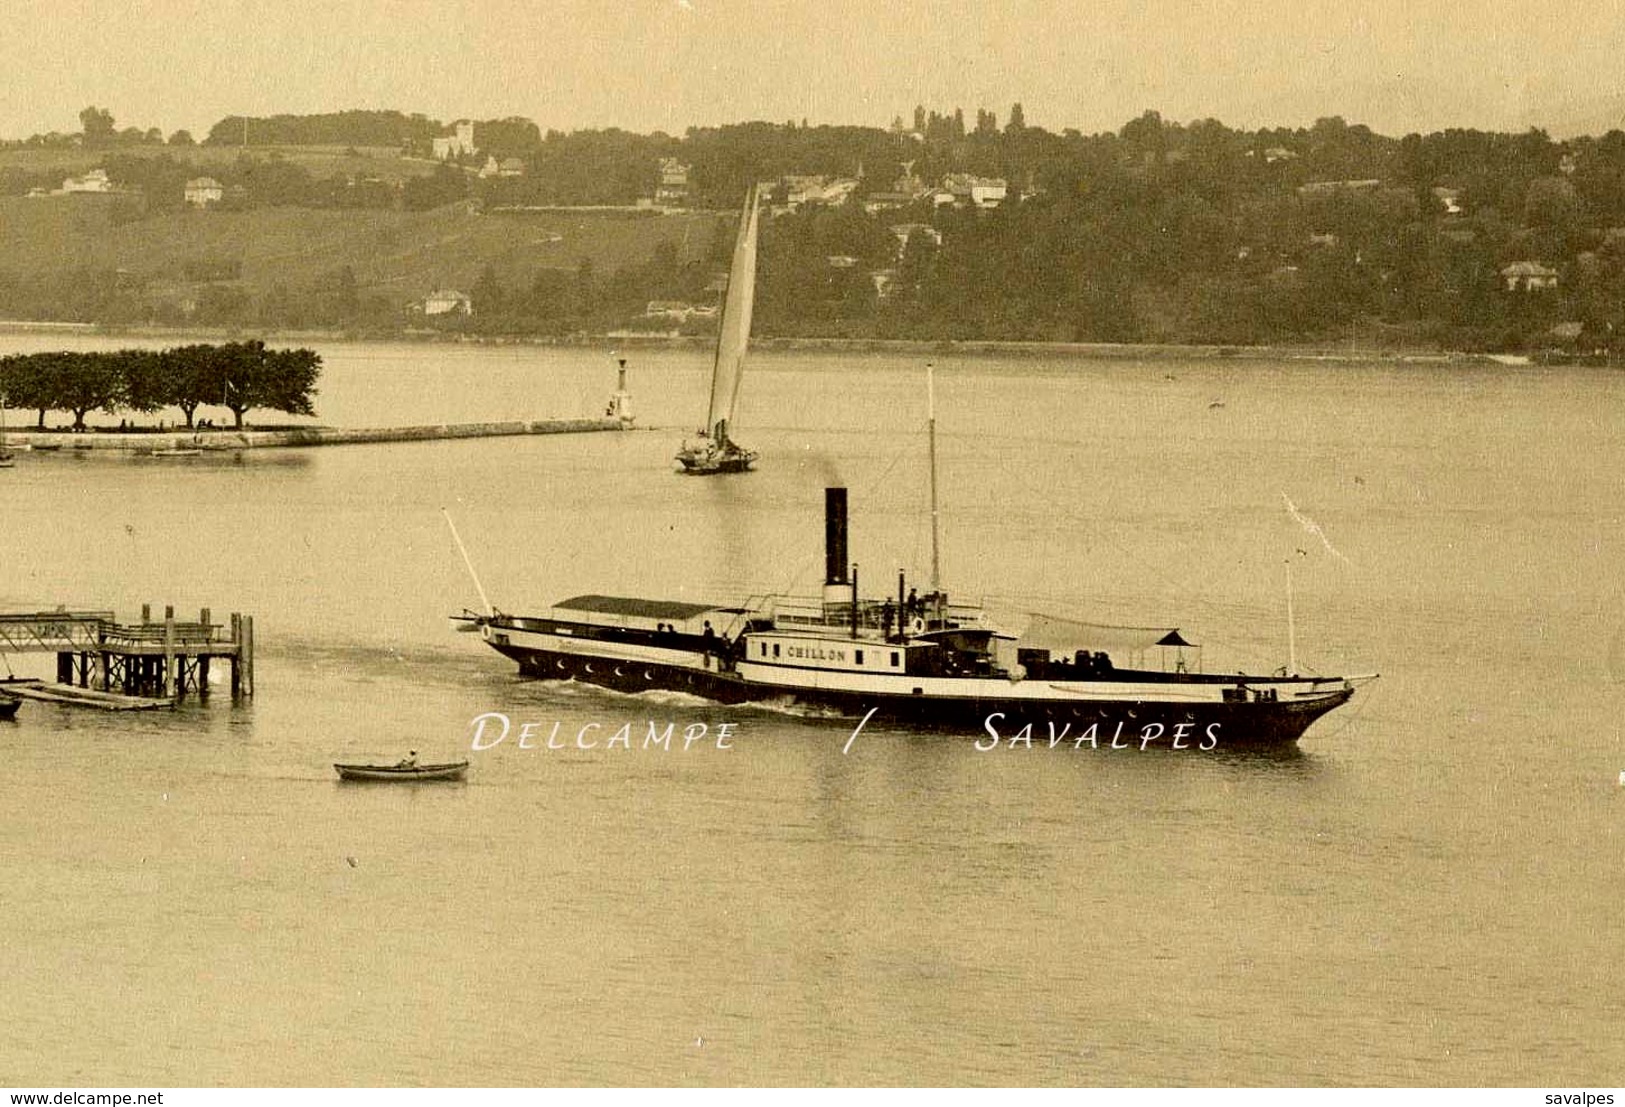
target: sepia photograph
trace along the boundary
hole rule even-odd
[[[0,1079],[14,1103],[165,1102],[61,1098],[90,1090],[674,1088],[1531,1089],[1545,1103],[1609,1104],[1625,1063],[1620,826],[1625,810],[1625,87],[1620,13],[1571,0],[1479,13],[1431,0],[957,4],[720,0],[81,3],[18,0],[0,44],[0,802],[4,986]]]

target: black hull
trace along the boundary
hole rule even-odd
[[[924,698],[907,694],[861,693],[812,688],[788,691],[745,681],[735,673],[584,656],[505,645],[494,647],[519,663],[521,676],[545,680],[573,680],[621,692],[680,691],[727,705],[766,704],[804,706],[857,719],[869,716],[888,722],[974,736],[982,748],[1031,745],[1057,748],[1176,749],[1206,750],[1289,746],[1297,741],[1316,719],[1346,702],[1353,692],[1347,688],[1309,701],[1181,702],[1061,699],[1043,701],[997,695],[1001,682],[989,680],[990,694],[974,698]]]

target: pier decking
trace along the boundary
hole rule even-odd
[[[97,707],[112,702],[97,696],[69,696],[67,688],[110,694],[127,699],[172,701],[191,693],[206,697],[210,691],[211,663],[225,661],[230,665],[232,698],[251,697],[254,691],[254,617],[233,612],[226,624],[213,624],[208,608],[201,611],[196,622],[176,620],[173,607],[166,607],[163,620],[153,621],[150,605],[143,605],[140,623],[119,623],[112,612],[59,610],[46,612],[0,613],[0,653],[54,652],[57,656],[56,688],[41,683],[30,698],[83,701],[98,700]],[[30,695],[20,686],[15,694]]]
[[[152,697],[133,696],[113,692],[67,685],[55,685],[39,680],[8,679],[0,681],[0,690],[16,698],[110,711],[121,711],[151,709],[172,706],[173,700]]]

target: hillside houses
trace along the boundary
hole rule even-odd
[[[654,198],[655,205],[666,207],[681,207],[687,204],[689,193],[689,177],[690,167],[682,163],[677,158],[663,158],[659,164],[659,181]]]
[[[649,302],[643,314],[643,318],[667,320],[681,323],[696,319],[715,319],[719,313],[719,307],[714,304],[698,305],[686,302],[657,300]]]
[[[1456,188],[1441,186],[1431,188],[1431,194],[1441,207],[1445,215],[1452,216],[1462,215],[1464,211],[1461,201],[1461,190]]]
[[[409,306],[409,311],[426,317],[455,315],[470,316],[474,314],[473,300],[468,294],[452,289],[437,289]]]
[[[220,182],[211,177],[199,177],[187,181],[184,186],[183,196],[186,204],[200,208],[219,203],[224,197],[225,191]]]
[[[1541,292],[1557,288],[1559,281],[1559,274],[1554,270],[1532,260],[1520,260],[1504,267],[1500,271],[1506,291]]]
[[[516,157],[509,157],[499,160],[491,154],[478,172],[478,177],[483,180],[493,178],[515,178],[525,176],[525,166],[522,160]]]
[[[453,134],[432,139],[432,153],[435,160],[446,161],[455,160],[461,157],[474,155],[477,151],[474,134],[474,122],[467,120],[459,120],[453,126]]]
[[[763,183],[765,187],[776,194],[783,192],[783,209],[793,211],[807,204],[823,204],[829,206],[837,206],[845,203],[861,184],[857,178],[844,178],[808,175],[787,175],[774,182]]]
[[[81,177],[69,177],[64,180],[61,191],[65,194],[104,194],[116,191],[105,169],[97,168],[88,171]]]
[[[916,223],[906,223],[889,227],[891,234],[898,239],[898,257],[901,258],[906,252],[911,242],[920,239],[929,240],[933,246],[940,246],[942,242],[941,231],[928,224]]]
[[[950,173],[945,176],[941,186],[932,197],[937,206],[951,205],[957,208],[972,207],[985,210],[995,208],[1005,201],[1008,191],[1007,182],[1001,178],[985,178],[963,173]]]

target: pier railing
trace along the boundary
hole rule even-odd
[[[209,692],[211,661],[224,660],[230,664],[232,696],[253,696],[253,616],[232,613],[227,624],[214,624],[207,608],[194,620],[175,620],[173,606],[165,607],[162,620],[153,620],[151,605],[143,605],[140,623],[120,623],[112,611],[71,611],[64,607],[53,611],[0,613],[0,653],[56,653],[58,683],[130,695],[179,697],[192,690],[203,696]]]
[[[65,649],[94,648],[99,645],[104,628],[115,619],[112,611],[69,611],[64,609],[50,612],[32,613],[0,613],[0,652],[55,652]]]

